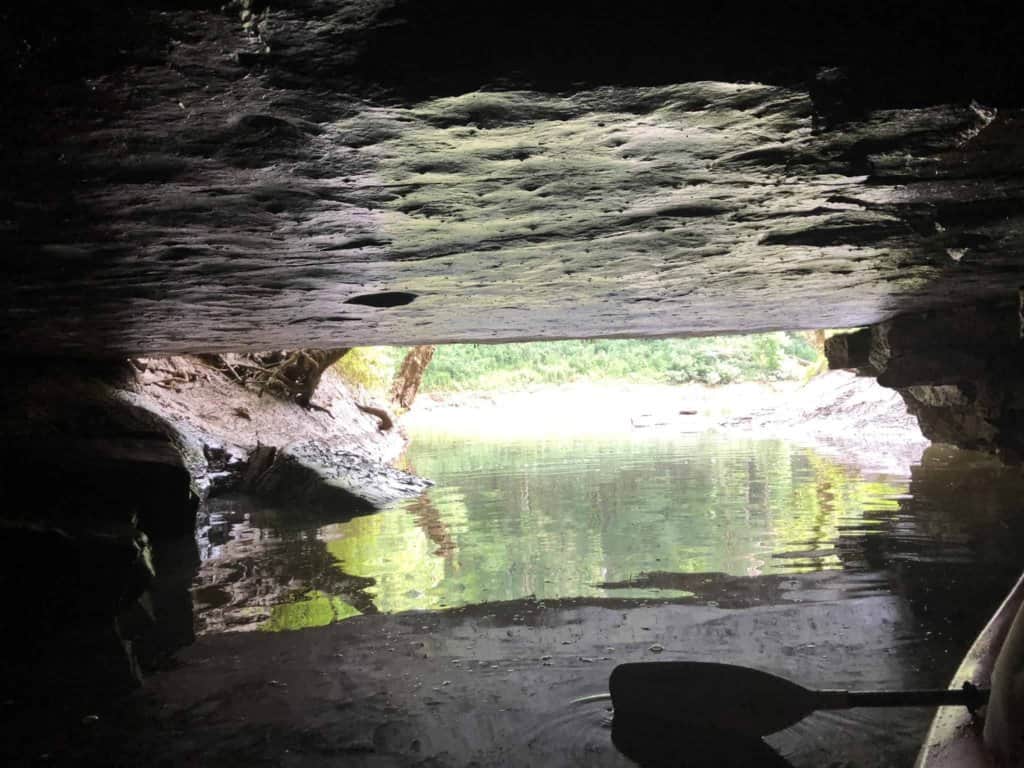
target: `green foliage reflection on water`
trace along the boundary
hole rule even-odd
[[[327,595],[319,591],[314,590],[309,592],[299,601],[273,606],[269,620],[259,628],[268,631],[276,631],[293,630],[311,627],[323,626],[361,614],[359,611],[339,598]]]
[[[563,597],[670,598],[690,594],[642,587],[609,589],[601,584],[630,582],[645,573],[724,573],[736,576],[809,572],[843,567],[835,544],[842,530],[870,531],[885,511],[897,509],[895,497],[907,490],[905,480],[865,480],[858,472],[808,450],[780,440],[738,441],[708,434],[675,441],[599,441],[468,443],[441,436],[418,436],[409,457],[411,469],[438,482],[427,494],[398,508],[321,529],[326,549],[345,573],[375,580],[367,590],[376,608],[384,612],[432,609],[535,595],[539,600]],[[330,623],[358,612],[336,598],[312,592],[307,600],[275,608],[270,629],[286,629]]]

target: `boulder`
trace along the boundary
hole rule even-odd
[[[338,522],[360,515],[374,512],[407,498],[413,498],[421,494],[431,482],[355,453],[314,440],[306,440],[277,449],[265,446],[258,448],[250,459],[250,468],[239,489],[286,507],[297,520],[317,519],[325,522]]]

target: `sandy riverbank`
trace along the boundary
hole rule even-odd
[[[867,471],[904,474],[928,444],[897,392],[880,387],[873,379],[862,378],[845,371],[832,371],[807,382],[741,383],[721,386],[582,383],[559,386],[548,385],[511,393],[473,392],[422,395],[402,422],[412,432],[439,432],[486,440],[548,439],[586,436],[634,439],[669,438],[711,430],[742,434],[747,437],[782,438],[809,444],[829,454],[851,461]]]
[[[670,430],[676,432],[701,431],[719,423],[726,417],[748,412],[753,407],[767,407],[786,398],[798,388],[793,381],[767,385],[749,383],[712,387],[697,385],[654,385],[585,382],[563,385],[545,385],[514,392],[467,392],[425,395],[420,397],[402,422],[410,428],[506,437],[572,434],[619,434],[644,429]]]

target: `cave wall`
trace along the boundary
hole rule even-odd
[[[0,687],[3,696],[30,710],[59,701],[71,708],[139,683],[144,662],[154,654],[139,653],[142,637],[157,638],[166,624],[175,622],[183,605],[192,610],[187,581],[173,589],[154,590],[155,564],[167,559],[168,548],[175,549],[174,560],[187,571],[197,560],[194,535],[199,498],[176,435],[160,417],[130,402],[121,389],[132,376],[126,365],[18,360],[6,368],[0,391],[5,406],[0,421],[4,441],[0,449],[0,494],[6,500],[0,518],[0,587],[6,606],[2,638],[9,660]],[[191,626],[176,643],[192,641]],[[155,654],[163,641],[149,641]]]
[[[57,20],[42,7],[10,18],[5,100],[0,242],[5,254],[0,347],[28,354],[99,356],[349,345],[632,335],[645,336],[867,325],[898,314],[992,297],[1020,281],[1022,216],[1021,52],[1004,9],[967,7],[941,17],[910,4],[870,2],[852,9],[800,2],[748,12],[730,6],[635,9],[612,3],[518,3],[505,9],[451,0],[423,2],[292,0],[276,4],[182,2],[69,5]]]
[[[857,368],[863,375],[874,376],[880,384],[897,390],[918,420],[923,433],[932,440],[999,455],[1008,463],[1020,464],[1024,459],[1024,366],[1022,362],[1024,329],[1018,303],[1007,300],[903,315],[849,335],[835,336],[826,341],[826,352],[832,368]]]
[[[422,492],[429,483],[390,466],[406,444],[398,429],[380,430],[378,419],[363,412],[352,391],[334,370],[324,372],[313,409],[245,387],[211,363],[195,358],[109,363],[19,359],[0,383],[0,430],[7,438],[0,446],[0,494],[7,502],[0,514],[0,588],[7,610],[0,637],[14,662],[0,679],[0,697],[27,709],[46,708],[54,701],[85,711],[141,682],[145,673],[167,664],[177,649],[194,641],[192,587],[200,559],[196,536],[199,525],[209,529],[209,514],[199,502],[231,492],[244,492],[251,503],[279,505],[283,521],[334,523],[372,512]]]

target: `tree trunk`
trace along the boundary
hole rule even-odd
[[[333,349],[311,349],[303,350],[299,360],[306,364],[298,364],[298,377],[296,382],[299,386],[299,390],[295,396],[296,401],[304,408],[310,408],[312,397],[320,382],[323,372],[336,363],[349,352],[351,348],[337,348]]]
[[[405,409],[410,408],[417,394],[424,373],[434,354],[435,345],[421,345],[412,348],[406,356],[392,386],[391,397],[392,402]]]

